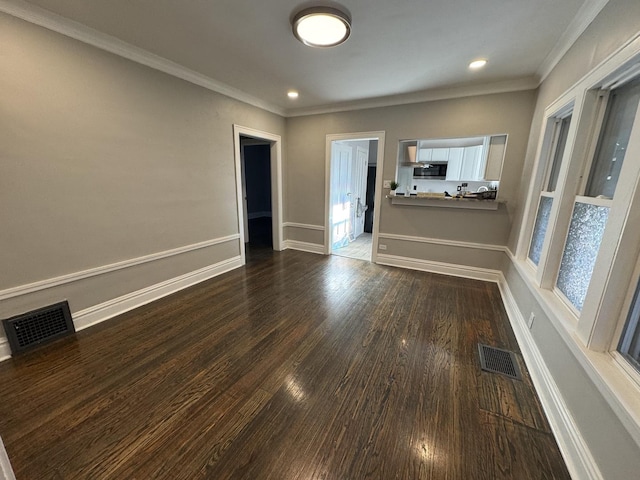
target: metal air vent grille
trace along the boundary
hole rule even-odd
[[[513,352],[489,346],[482,344],[478,344],[480,361],[482,370],[502,374],[514,379],[521,380],[521,373]]]
[[[75,331],[67,301],[65,301],[4,320],[3,321],[4,328],[13,354],[24,352],[44,343],[47,343],[66,335],[74,333]]]

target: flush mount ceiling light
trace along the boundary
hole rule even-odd
[[[299,93],[298,92],[294,90],[289,90],[287,94],[290,99],[296,99],[299,97]]]
[[[485,59],[480,59],[473,61],[469,64],[469,68],[472,69],[478,69],[483,67],[487,64],[487,60]]]
[[[296,38],[306,45],[314,47],[331,47],[336,46],[346,41],[351,32],[351,19],[348,14],[334,7],[322,7],[318,6],[304,9],[296,14],[292,20],[292,24],[293,32]]]

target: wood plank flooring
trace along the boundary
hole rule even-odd
[[[345,479],[566,479],[570,478],[534,391],[494,284],[381,266],[352,259],[290,251],[253,250],[248,265],[128,313],[35,352],[0,364],[0,430],[18,480],[47,479]],[[477,342],[515,350],[525,377],[522,382],[479,370]]]

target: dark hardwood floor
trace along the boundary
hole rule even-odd
[[[566,469],[521,358],[523,382],[479,370],[477,342],[519,351],[495,284],[386,267],[341,257],[250,249],[246,266],[135,310],[35,352],[0,363],[0,430],[18,480],[49,479],[345,479],[569,479]]]

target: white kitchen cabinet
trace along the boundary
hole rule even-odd
[[[447,180],[452,181],[477,181],[481,180],[484,172],[483,149],[482,145],[460,148],[451,148],[447,170]]]
[[[420,162],[428,162],[432,161],[432,155],[433,149],[428,149],[422,148],[424,149],[420,149],[419,148],[417,161]]]
[[[425,164],[448,163],[446,180],[456,182],[499,181],[506,148],[507,135],[498,134],[463,138],[403,140],[399,143],[398,167],[418,167]],[[409,155],[409,149],[415,155]]]
[[[449,153],[450,149],[448,148],[433,148],[432,151],[432,156],[431,161],[436,162],[447,162],[449,158]]]
[[[464,148],[458,147],[454,148],[449,148],[449,156],[447,170],[446,180],[451,181],[459,181],[461,177],[461,171],[463,162]]]
[[[463,166],[461,176],[461,180],[474,181],[481,180],[484,172],[482,159],[483,148],[480,144],[479,146],[466,147],[463,158]]]

